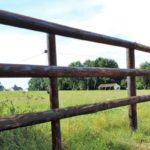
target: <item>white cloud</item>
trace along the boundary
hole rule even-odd
[[[46,36],[42,34],[37,33],[37,34],[30,32],[30,34],[25,34],[17,32],[13,32],[11,29],[9,33],[9,31],[5,32],[1,32],[0,39],[1,42],[0,47],[0,54],[1,52],[0,59],[0,63],[15,63],[19,62],[24,59],[35,55],[40,54],[46,49]],[[33,61],[29,63],[35,63],[39,64],[40,63],[45,64],[45,62],[39,62],[32,59],[29,61],[34,60]]]

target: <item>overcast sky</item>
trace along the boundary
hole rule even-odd
[[[150,23],[149,16],[150,12],[148,0],[80,0],[12,0],[0,0],[0,9],[17,13],[33,17],[38,18],[65,25],[103,34],[137,42],[145,44],[150,46]],[[8,26],[0,25],[0,63],[11,63],[30,64],[34,64],[47,65],[47,59],[46,54],[43,53],[47,46],[46,43],[46,34],[38,32],[22,29],[12,27]],[[116,60],[120,68],[126,68],[126,49],[118,47],[111,46],[78,40],[73,39],[64,37],[56,36],[57,43],[58,65],[65,66],[74,61],[81,60],[79,61],[83,62],[88,59],[94,59],[98,57],[110,58]],[[28,79],[21,79],[23,78],[16,79],[0,79],[0,81],[6,88],[10,88],[15,84],[24,88],[28,87]],[[138,67],[142,62],[149,61],[150,54],[141,52],[136,52],[136,67]]]

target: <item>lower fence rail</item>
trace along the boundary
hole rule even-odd
[[[67,118],[75,116],[93,113],[109,109],[115,108],[132,104],[145,102],[150,101],[150,95],[147,95],[143,96],[135,96],[128,98],[118,99],[105,102],[96,103],[83,105],[77,106],[69,107],[58,109],[52,109],[48,111],[38,112],[32,113],[28,113],[10,116],[8,117],[1,117],[0,120],[0,131],[8,130],[17,128],[22,127],[29,126],[37,124],[43,123],[60,119]]]

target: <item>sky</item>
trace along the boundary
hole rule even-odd
[[[79,0],[20,0],[0,0],[0,9],[12,12],[45,20],[52,22],[69,26],[103,34],[123,39],[141,43],[150,46],[150,23],[149,16],[150,12],[148,0]],[[45,49],[47,49],[46,38],[47,35],[44,33],[8,26],[0,25],[0,63],[8,63],[31,64],[47,65],[47,56],[44,52]],[[117,62],[120,68],[126,68],[126,49],[124,48],[112,46],[79,40],[74,39],[60,36],[56,36],[57,60],[59,66],[66,66],[72,62],[80,60],[79,61],[83,62],[88,59],[94,60],[98,57],[102,57],[106,58],[113,59]],[[30,78],[1,78],[0,81],[6,88],[10,88],[15,84],[24,88],[24,89],[28,88],[28,82]],[[135,54],[136,62],[136,67],[138,68],[140,64],[146,61],[150,61],[150,54],[138,51],[137,50]]]

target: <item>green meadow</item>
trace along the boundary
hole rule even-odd
[[[132,132],[129,128],[128,119],[128,106],[113,109],[92,114],[88,115],[84,115],[61,120],[62,139],[63,145],[64,150],[150,150],[150,102],[138,104],[138,129],[136,132]],[[16,129],[8,131],[0,132],[0,150],[51,150],[51,131],[50,122],[37,125]],[[0,115],[3,116],[22,113],[43,111],[49,109],[49,97],[47,92],[38,91],[30,92],[12,92],[9,91],[5,92],[0,92]],[[61,108],[69,106],[79,105],[84,104],[106,101],[119,98],[123,98],[127,97],[127,91],[123,90],[117,91],[95,91],[59,91],[60,106]],[[137,91],[137,95],[150,94],[150,90],[141,90]]]

